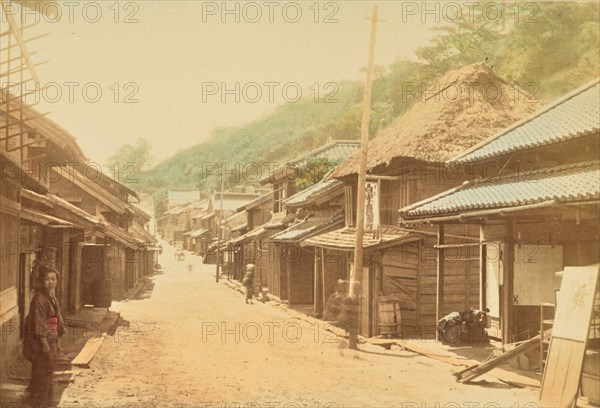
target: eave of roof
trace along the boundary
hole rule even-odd
[[[464,217],[473,212],[485,210],[491,214],[511,208],[517,209],[521,207],[525,209],[536,208],[530,206],[549,206],[561,203],[600,202],[600,161],[592,161],[558,166],[517,174],[510,174],[496,179],[492,178],[467,183],[416,203],[399,210],[404,220],[412,220],[436,217]]]
[[[321,197],[339,189],[343,189],[343,182],[336,179],[331,179],[329,180],[323,180],[297,193],[283,201],[288,207],[304,206],[312,202],[318,201]]]
[[[381,226],[381,235],[378,237],[376,232],[365,231],[363,234],[363,249],[370,250],[378,249],[384,246],[394,246],[423,239],[420,235],[395,226]],[[344,227],[337,230],[314,236],[303,241],[301,245],[319,247],[336,250],[345,251],[353,251],[355,246],[356,230],[354,227]]]

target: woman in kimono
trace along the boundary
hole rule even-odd
[[[254,293],[254,273],[255,265],[249,263],[246,267],[246,273],[241,283],[246,287],[246,304],[251,303],[252,305],[252,301]]]
[[[29,312],[25,326],[24,356],[32,363],[31,380],[28,387],[30,403],[34,406],[40,405],[44,406],[50,402],[52,397],[52,377],[60,349],[59,338],[64,332],[64,324],[60,312],[60,308],[54,293],[58,282],[58,272],[50,267],[42,265],[39,269],[36,278],[36,292],[31,301]]]

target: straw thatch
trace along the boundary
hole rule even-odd
[[[385,171],[385,166],[389,166],[394,159],[409,158],[429,162],[443,162],[533,112],[537,106],[536,100],[524,91],[504,81],[489,67],[484,64],[474,64],[450,72],[440,78],[433,84],[427,84],[426,91],[418,102],[405,113],[380,132],[369,142],[367,170]],[[357,173],[359,160],[358,153],[332,171],[331,177],[344,177]]]

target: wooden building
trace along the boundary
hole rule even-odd
[[[511,86],[496,75],[490,67],[482,64],[474,64],[448,73],[429,86],[427,92],[409,110],[380,132],[369,142],[368,151],[364,246],[365,253],[363,265],[360,316],[360,334],[367,336],[379,335],[378,303],[381,297],[397,297],[400,309],[399,324],[395,331],[404,336],[421,336],[435,333],[436,313],[435,273],[435,230],[427,227],[410,230],[397,227],[397,211],[401,208],[460,184],[464,181],[463,175],[446,171],[444,161],[532,112],[535,108],[528,94]],[[353,263],[354,225],[356,217],[356,187],[359,156],[355,155],[333,170],[330,177],[342,180],[345,184],[346,226],[342,229],[307,241],[312,245],[340,253],[337,269],[345,270],[347,276]],[[459,310],[478,305],[476,257],[458,257],[454,259],[452,280],[457,285],[452,289],[457,293],[451,309]],[[447,232],[463,242],[477,240],[476,229],[460,226]],[[495,89],[494,98],[488,95],[488,89]]]
[[[154,214],[156,218],[156,233],[168,242],[175,242],[176,238],[181,241],[181,246],[183,243],[183,233],[186,232],[186,227],[183,223],[177,216],[182,208],[191,203],[198,202],[204,198],[201,192],[197,190],[168,190],[154,198]]]
[[[272,291],[278,291],[280,299],[287,300],[291,304],[312,305],[316,315],[321,315],[323,311],[322,295],[324,288],[324,282],[322,274],[316,265],[322,265],[324,258],[315,256],[315,247],[303,245],[304,241],[312,237],[338,228],[343,225],[344,203],[343,199],[344,193],[343,183],[337,180],[323,180],[284,200],[284,204],[289,215],[294,215],[294,219],[286,229],[270,237],[269,241],[273,244],[274,252],[278,257],[279,273],[273,274],[272,279]]]
[[[22,338],[22,323],[28,311],[34,267],[41,262],[49,263],[59,270],[60,276],[57,288],[57,296],[65,312],[76,308],[77,285],[70,272],[76,269],[79,247],[72,244],[82,239],[83,233],[81,226],[63,218],[33,197],[47,194],[51,187],[50,170],[53,166],[65,166],[69,163],[83,163],[86,158],[70,134],[22,102],[19,96],[1,87],[0,92],[0,157],[1,161],[0,226],[0,244],[3,248],[0,266],[0,320],[5,338],[0,347],[3,365],[15,356]]]
[[[246,218],[246,226],[235,237],[231,237],[226,243],[228,252],[232,259],[233,264],[231,274],[234,279],[241,281],[245,273],[245,265],[251,263],[256,264],[257,260],[261,257],[262,253],[258,248],[261,248],[260,243],[255,241],[255,238],[264,233],[264,228],[260,228],[271,219],[272,211],[273,193],[269,192],[238,208],[238,212],[245,214]],[[259,268],[255,280],[259,289],[262,285],[267,286],[268,282],[266,275]]]
[[[597,80],[582,87],[454,157],[449,162],[453,171],[470,175],[470,182],[403,208],[400,212],[403,225],[436,225],[438,258],[436,278],[437,317],[450,311],[447,292],[451,284],[452,266],[447,257],[448,252],[468,253],[477,258],[478,289],[479,297],[472,305],[490,309],[491,320],[489,333],[507,343],[534,336],[540,328],[540,305],[544,303],[555,304],[555,291],[561,283],[555,273],[567,266],[579,266],[598,263],[600,259],[599,223],[600,205],[600,86]],[[478,228],[478,241],[466,245],[447,236],[448,229],[456,226]]]
[[[268,238],[284,231],[296,218],[296,214],[288,212],[285,201],[297,193],[296,178],[301,175],[310,160],[325,159],[331,162],[339,162],[345,160],[359,148],[360,142],[348,140],[334,140],[329,138],[324,145],[286,161],[268,175],[259,181],[263,185],[269,184],[272,190],[271,211],[272,215],[268,222],[264,223],[258,231],[250,231],[245,236],[238,238],[239,242],[247,242],[245,246],[252,249],[245,254],[251,254],[256,260],[257,268],[261,277],[261,283],[263,287],[267,287],[270,295],[282,301],[289,301],[289,289],[288,274],[296,264],[300,267],[300,256],[298,261],[290,260],[291,255],[285,251],[293,251],[294,246],[277,239],[273,240]],[[294,275],[297,280],[293,287],[305,286],[304,294],[297,293],[292,302],[305,303],[312,303],[312,293],[308,299],[306,293],[311,292],[312,284],[303,282]],[[304,276],[308,275],[308,279],[312,279],[313,274],[309,272],[308,263],[313,259],[307,256],[301,267]],[[294,241],[296,244],[300,242],[301,233]],[[297,246],[297,249],[306,254],[306,250]],[[300,232],[303,227],[297,227]]]

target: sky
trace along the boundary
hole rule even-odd
[[[27,44],[35,62],[49,61],[36,68],[43,87],[36,110],[50,113],[49,117],[73,134],[90,160],[102,164],[124,144],[144,138],[150,142],[155,163],[209,138],[212,129],[249,123],[271,112],[281,103],[293,103],[299,96],[310,97],[317,103],[343,79],[363,80],[367,58],[372,7],[377,3],[379,10],[375,65],[387,66],[400,57],[414,59],[414,49],[426,44],[435,33],[430,28],[437,24],[433,15],[422,18],[420,10],[408,12],[407,5],[397,1],[370,2],[362,1],[331,2],[299,1],[218,2],[208,1],[80,1],[72,0],[37,7],[53,17],[28,12],[24,15],[25,25],[38,21],[36,26],[26,30],[26,37],[50,34]]]

